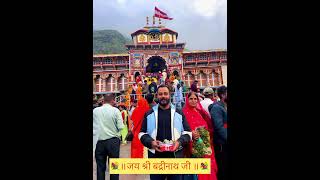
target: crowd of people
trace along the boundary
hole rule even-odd
[[[167,179],[176,179],[193,180],[197,179],[202,180],[222,180],[226,179],[227,137],[227,86],[221,86],[216,89],[207,86],[201,93],[196,80],[188,90],[182,81],[158,81],[158,85],[152,78],[150,84],[145,81],[142,85],[141,91],[144,97],[134,98],[129,108],[122,103],[117,104],[112,93],[99,98],[94,99],[93,121],[94,127],[94,149],[97,166],[97,180],[105,180],[106,162],[108,158],[119,158],[120,146],[127,143],[126,137],[130,134],[134,135],[131,142],[131,158],[199,158],[199,155],[195,150],[195,146],[207,139],[209,140],[207,148],[209,151],[200,157],[211,159],[211,174],[188,175],[170,174],[150,174],[150,180]],[[172,140],[174,143],[172,151],[162,151],[159,146],[165,140]],[[208,134],[206,138],[204,135],[200,133],[199,128],[205,129]],[[119,175],[113,174],[109,176],[111,180],[119,179]]]
[[[135,78],[135,82],[131,85],[129,85],[129,91],[128,89],[129,94],[131,94],[130,102],[132,102],[137,99],[139,99],[137,97],[142,94],[146,94],[150,93],[154,95],[156,94],[158,86],[163,85],[167,85],[172,93],[172,97],[174,101],[178,106],[181,109],[184,104],[183,99],[183,93],[187,93],[187,88],[181,80],[180,76],[176,74],[175,76],[172,72],[171,74],[167,74],[166,70],[161,71],[157,72],[159,73],[147,73],[145,77],[138,74]]]

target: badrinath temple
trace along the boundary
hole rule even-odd
[[[186,44],[178,41],[178,32],[161,25],[161,20],[156,26],[154,18],[152,25],[149,25],[147,18],[147,23],[145,27],[137,30],[131,34],[132,40],[132,44],[126,44],[127,53],[123,54],[97,54],[93,55],[93,89],[94,93],[120,93],[126,91],[128,87],[134,83],[137,76],[147,79],[151,77],[156,77],[157,73],[165,71],[169,77],[173,74],[184,82],[188,88],[194,80],[198,80],[199,87],[203,88],[207,86],[216,87],[223,85],[227,85],[227,49],[203,50],[188,51],[184,49]]]

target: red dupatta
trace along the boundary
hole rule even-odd
[[[150,109],[148,102],[143,98],[142,98],[137,102],[137,106],[134,110],[131,117],[134,126],[132,131],[133,135],[133,139],[131,143],[131,158],[143,158],[143,147],[144,147],[141,142],[138,138],[138,134],[139,134],[141,128],[142,122],[144,118],[145,113]]]
[[[210,158],[211,160],[211,174],[199,174],[198,176],[198,180],[217,180],[217,166],[214,153],[213,142],[213,128],[211,119],[208,113],[205,111],[200,103],[199,98],[197,104],[196,108],[190,107],[188,97],[186,97],[186,103],[182,111],[183,111],[184,114],[189,125],[192,130],[192,131],[201,126],[209,130],[210,136],[210,142],[212,150],[212,154],[211,155],[207,155],[203,158]],[[190,143],[188,152],[185,151],[186,155],[190,157],[191,155],[192,143]]]
[[[198,101],[196,108],[194,108],[189,105],[189,100],[187,96],[186,99],[186,103],[184,107],[183,108],[183,112],[191,129],[194,130],[198,127],[201,126],[202,126],[209,130],[211,140],[213,137],[213,128],[211,119],[209,115],[204,109],[200,103],[199,98]]]

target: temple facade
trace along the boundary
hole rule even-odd
[[[174,74],[184,81],[186,86],[189,87],[194,80],[198,80],[200,88],[203,88],[207,86],[215,87],[223,85],[227,85],[227,49],[185,51],[185,43],[181,43],[177,42],[178,37],[178,33],[161,25],[161,22],[156,26],[153,20],[153,25],[149,26],[147,20],[147,25],[131,34],[132,40],[132,44],[127,44],[126,46],[129,53],[123,54],[97,54],[93,55],[93,88],[94,92],[106,93],[111,92],[119,92],[126,91],[129,85],[135,83],[135,77],[139,75],[146,77],[151,75],[160,71],[165,71],[169,74]]]

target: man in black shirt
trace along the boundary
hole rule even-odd
[[[222,86],[217,89],[217,93],[221,101],[211,104],[209,107],[213,125],[214,129],[214,136],[213,140],[215,145],[214,147],[215,151],[215,155],[218,168],[218,178],[219,180],[223,180],[227,179],[227,154],[228,150],[227,139],[227,88],[226,86]]]
[[[148,158],[183,158],[183,152],[182,148],[188,143],[192,140],[192,135],[191,130],[188,124],[182,111],[175,109],[174,105],[170,103],[170,92],[168,87],[164,85],[160,85],[157,92],[157,96],[159,100],[159,103],[146,113],[144,118],[140,132],[138,136],[143,145],[148,148]],[[174,141],[174,147],[172,152],[168,151],[164,152],[160,150],[160,142],[163,142],[165,139]],[[150,177],[151,180],[164,180],[167,176],[168,180],[172,179],[180,179],[182,175],[173,175],[163,174],[161,175],[151,174]],[[173,124],[173,127],[170,125]]]
[[[198,81],[196,79],[191,85],[191,86],[190,90],[197,93],[198,91],[198,84],[197,86]]]
[[[149,94],[146,95],[145,99],[146,99],[148,103],[150,108],[151,108],[156,105],[155,101],[154,100],[154,95],[149,93]]]
[[[157,92],[157,85],[154,81],[154,79],[151,79],[151,84],[149,86],[149,92],[153,94]]]

